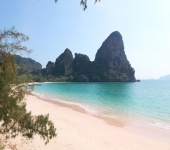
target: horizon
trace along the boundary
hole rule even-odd
[[[16,2],[8,0],[2,0],[0,8],[1,8],[0,19],[4,21],[0,24],[0,30],[8,29],[14,25],[16,30],[29,36],[30,40],[26,43],[23,44],[34,51],[30,55],[24,54],[20,56],[25,57],[29,57],[42,64],[43,68],[45,67],[48,61],[54,62],[57,57],[67,48],[71,50],[73,55],[76,53],[86,54],[93,62],[96,53],[106,38],[114,31],[119,31],[122,36],[125,49],[125,53],[131,65],[135,70],[135,75],[136,79],[157,79],[162,76],[170,74],[170,70],[166,69],[170,66],[169,56],[170,44],[169,45],[170,27],[170,21],[166,18],[170,18],[170,11],[169,9],[170,1],[166,0],[163,1],[159,0],[149,2],[145,0],[141,2],[137,2],[133,0],[126,2],[122,0],[118,2],[114,1],[104,0],[97,2],[94,6],[94,1],[88,1],[87,9],[84,11],[78,0],[77,2],[73,1],[64,2],[60,0],[56,3],[53,1],[22,1],[20,0]]]

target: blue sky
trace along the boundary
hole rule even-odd
[[[30,54],[24,54],[21,56],[32,58],[41,63],[44,68],[49,60],[54,61],[67,47],[71,50],[74,57],[74,53],[80,53],[88,55],[93,62],[96,53],[105,39],[114,31],[118,31],[122,34],[125,48],[125,52],[129,61],[136,71],[135,76],[139,79],[158,78],[165,75],[170,74],[170,0],[144,0],[140,1],[132,0],[102,0],[94,5],[94,0],[88,0],[88,7],[86,11],[83,11],[80,5],[80,0],[60,0],[56,3],[52,0],[1,0],[0,9],[0,30],[7,29],[13,26],[19,31],[24,33],[29,36],[30,40],[24,44],[34,51]]]

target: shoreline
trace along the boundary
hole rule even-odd
[[[52,93],[52,96],[48,94],[45,92],[47,94],[33,92],[35,96],[39,97],[39,98],[52,100],[63,103],[74,105],[78,106],[84,109],[89,113],[93,115],[101,116],[103,117],[119,119],[120,120],[129,122],[129,120],[134,121],[135,121],[146,124],[148,126],[153,126],[154,128],[158,128],[164,130],[168,130],[170,133],[170,120],[168,119],[166,114],[164,114],[165,116],[165,121],[162,115],[160,118],[156,116],[160,114],[156,114],[156,115],[153,113],[147,113],[140,111],[143,113],[141,113],[137,111],[137,114],[135,111],[131,111],[131,105],[129,108],[130,111],[126,111],[126,108],[123,109],[125,110],[120,110],[120,112],[118,107],[117,106],[115,110],[113,107],[115,106],[111,107],[108,105],[109,106],[104,106],[93,103],[86,102],[86,100],[81,102],[81,98],[80,96],[77,100],[73,97],[70,102],[70,98],[66,96],[63,97],[59,95],[53,95]],[[47,82],[47,85],[49,83],[58,83],[56,82]],[[88,96],[87,100],[92,98]],[[46,82],[42,83],[42,84],[46,83]],[[134,108],[137,110],[139,109]],[[64,96],[64,93],[63,94]],[[163,108],[162,109],[163,111]]]
[[[59,106],[68,108],[78,112],[81,113],[88,115],[91,115],[92,116],[100,119],[107,123],[107,124],[112,125],[119,127],[123,127],[124,126],[124,122],[117,119],[104,116],[103,116],[92,114],[88,112],[83,108],[81,106],[69,103],[66,103],[61,101],[53,100],[45,98],[40,97],[33,94],[31,94],[31,95],[36,97],[41,100],[44,101],[59,105]]]
[[[103,121],[109,125],[116,126],[114,127],[119,127],[135,133],[139,134],[143,136],[145,136],[154,140],[157,140],[162,142],[169,143],[170,135],[170,130],[168,130],[158,127],[151,125],[148,124],[142,121],[143,122],[138,122],[135,120],[134,119],[130,121],[131,120],[123,120],[119,118],[115,118],[106,116],[104,116],[97,114],[93,114],[88,112],[82,107],[78,105],[71,103],[67,103],[63,101],[55,100],[48,98],[43,98],[38,96],[31,93],[31,95],[32,95],[43,101],[46,101],[55,104],[59,105],[59,106],[68,108],[78,112],[81,113],[95,117],[102,120]]]
[[[152,150],[150,149],[159,150],[170,150],[170,143],[163,142],[158,140],[155,140],[143,135],[134,132],[126,129],[124,127],[125,124],[122,126],[115,120],[114,124],[109,124],[110,121],[113,122],[113,120],[105,121],[105,118],[102,118],[91,115],[79,108],[75,107],[71,107],[67,105],[62,105],[58,103],[53,103],[49,101],[40,99],[35,96],[31,95],[26,95],[27,110],[32,112],[33,115],[45,114],[49,114],[50,119],[54,122],[55,126],[57,129],[57,137],[51,140],[50,140],[49,144],[45,145],[42,139],[37,136],[31,141],[24,139],[20,136],[15,139],[13,139],[7,141],[16,146],[18,150],[34,150],[32,149],[41,150],[49,150],[47,149],[53,150],[57,149],[76,150],[105,150],[109,149],[114,150],[123,150],[127,149],[134,150]]]

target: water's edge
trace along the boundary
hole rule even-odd
[[[38,93],[32,92],[31,94],[44,101],[48,101],[48,102],[56,104],[61,106],[64,107],[70,108],[78,112],[82,113],[86,113],[87,115],[91,115],[100,119],[101,119],[108,124],[111,125],[118,127],[120,127],[133,132],[152,139],[167,143],[169,143],[170,136],[170,132],[169,128],[163,128],[163,127],[159,125],[155,125],[155,124],[137,120],[134,119],[124,118],[123,119],[116,116],[108,116],[97,113],[89,108],[87,108],[83,105],[78,103],[70,102],[62,100],[59,98],[55,99],[43,96],[42,95]]]

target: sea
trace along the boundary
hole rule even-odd
[[[141,82],[68,82],[48,83],[44,83],[40,86],[38,85],[34,86],[32,93],[42,99],[49,99],[60,102],[78,106],[84,109],[88,113],[92,115],[97,115],[105,117],[114,118],[131,122],[135,122],[138,124],[143,124],[156,127],[157,128],[162,129],[170,133],[170,81],[160,80],[141,80]]]

